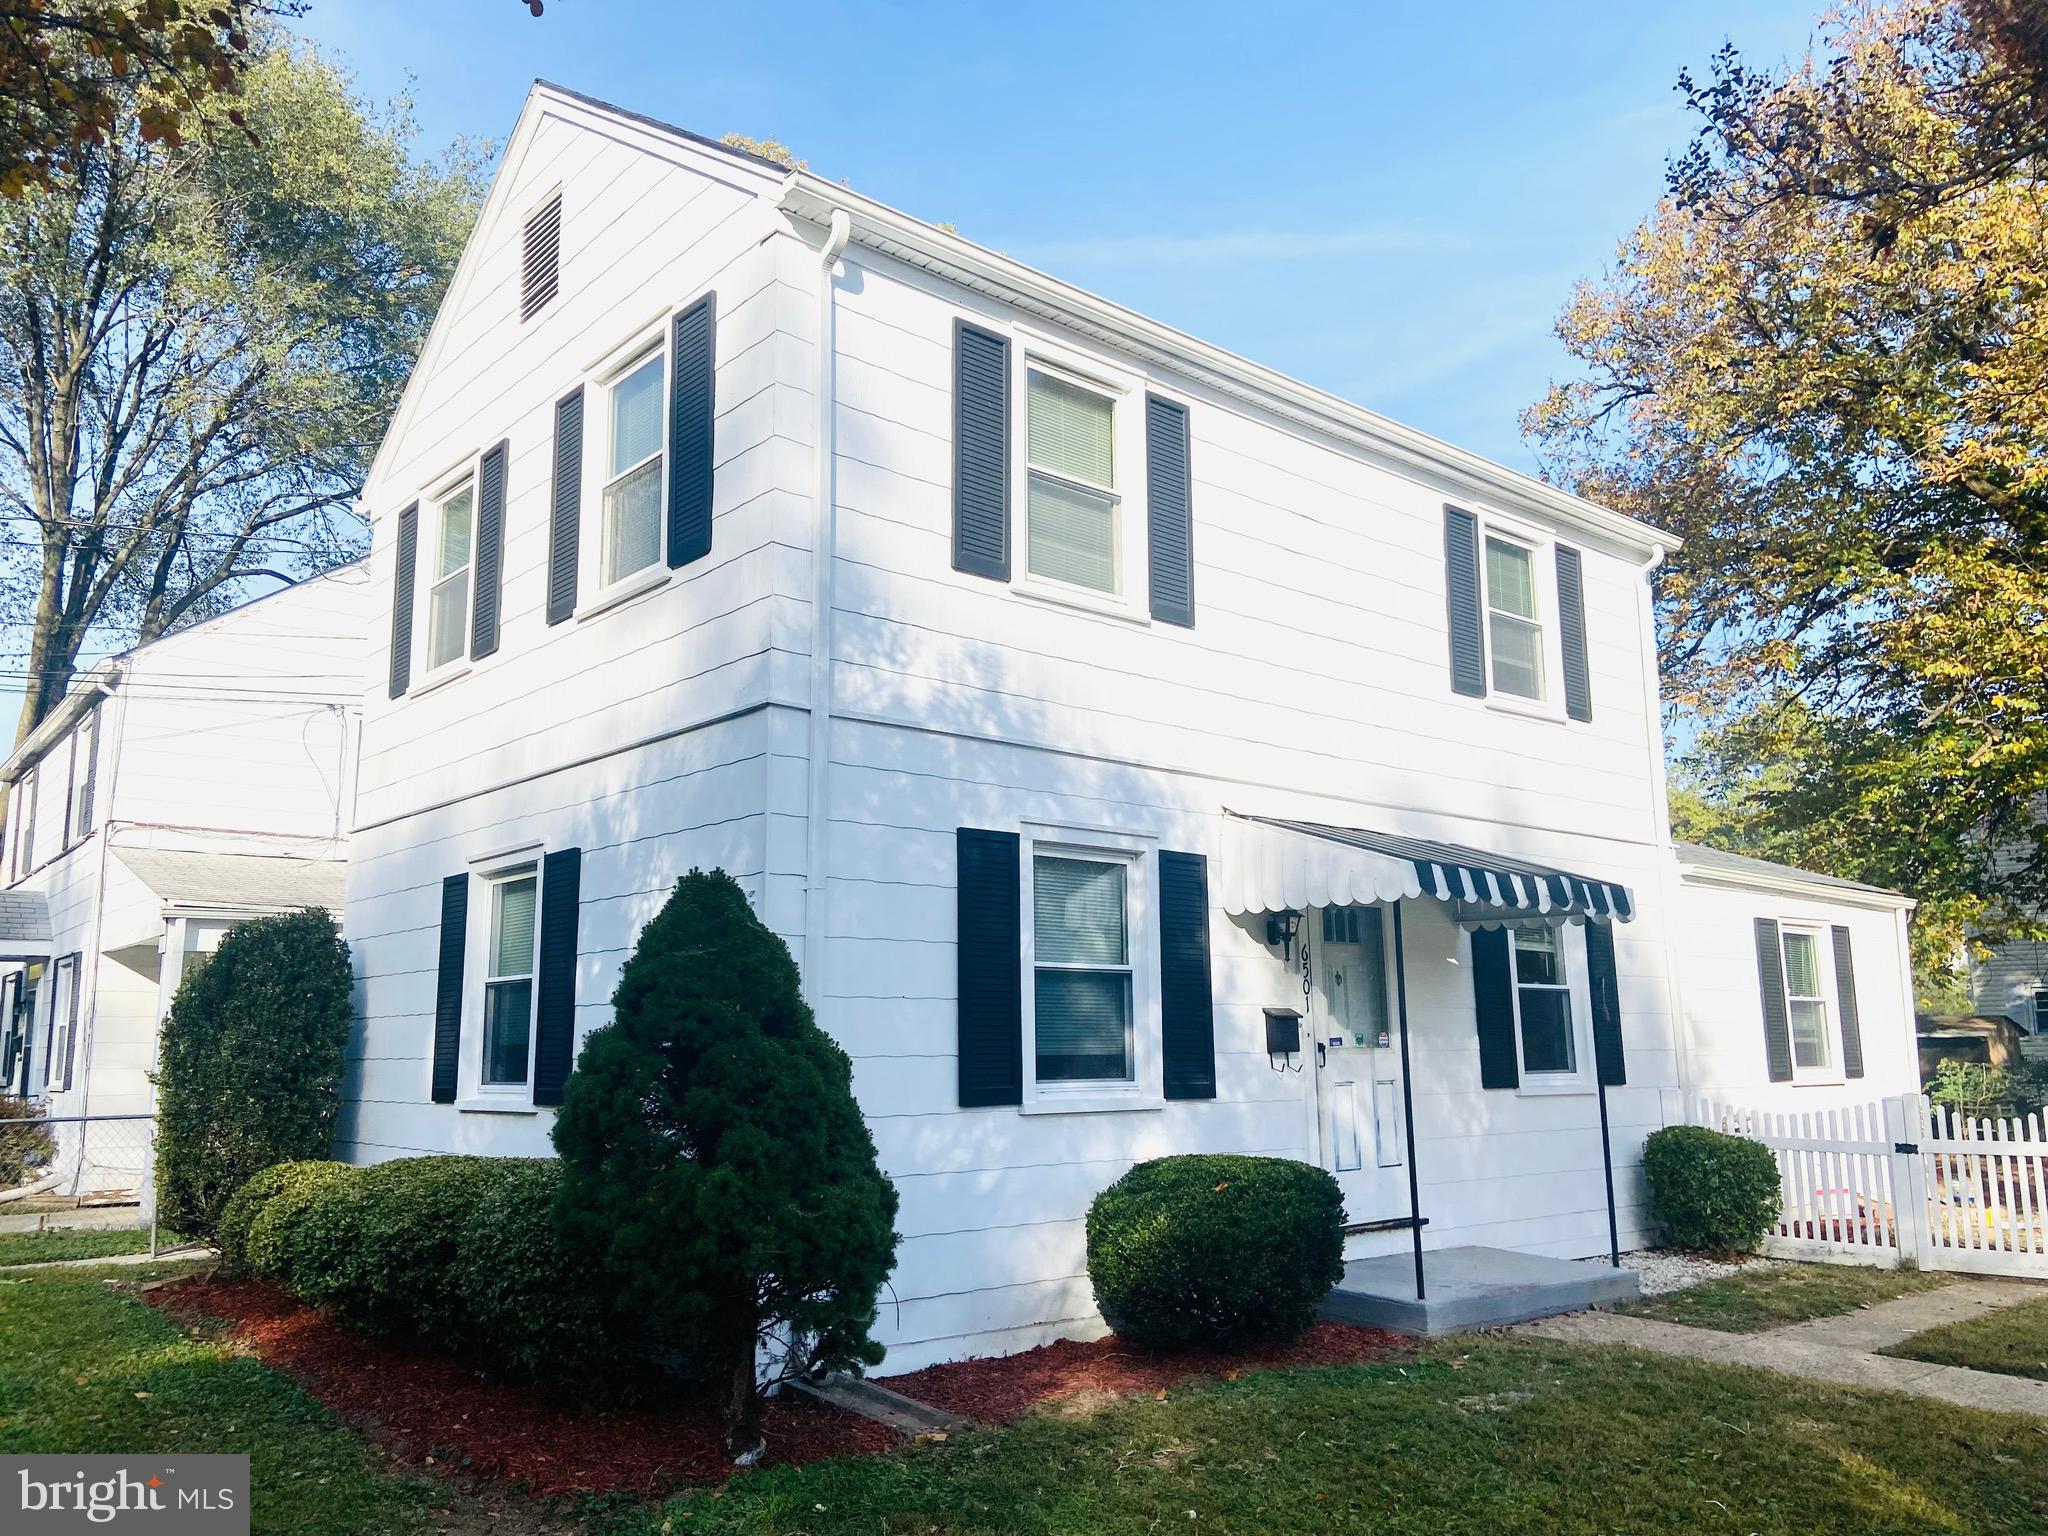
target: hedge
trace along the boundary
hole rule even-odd
[[[1100,1310],[1117,1334],[1147,1347],[1234,1346],[1257,1338],[1297,1336],[1314,1321],[1320,1300],[1342,1275],[1342,1196],[1334,1179],[1322,1170],[1291,1159],[1190,1154],[1141,1163],[1096,1197],[1087,1216],[1087,1261]]]
[[[1652,1213],[1669,1244],[1680,1249],[1711,1252],[1753,1251],[1778,1220],[1783,1199],[1776,1156],[1759,1142],[1697,1126],[1673,1126],[1652,1133],[1645,1142],[1644,1167],[1650,1188]]]
[[[286,1240],[300,1212],[328,1185],[357,1171],[343,1163],[311,1160],[280,1163],[259,1173],[245,1183],[227,1202],[221,1217],[217,1242],[226,1268],[289,1284]]]

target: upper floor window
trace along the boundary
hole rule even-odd
[[[2032,1004],[2032,1032],[2036,1035],[2048,1035],[2048,989],[2035,991]]]
[[[1115,444],[1115,398],[1105,392],[1036,365],[1027,369],[1027,452],[1026,566],[1032,576],[1112,594],[1120,592],[1119,509]]]
[[[1832,1033],[1828,1021],[1828,1008],[1819,956],[1819,935],[1812,931],[1786,928],[1781,933],[1788,1014],[1795,1073],[1808,1072],[1828,1073],[1833,1067]]]
[[[1544,633],[1538,617],[1534,549],[1489,532],[1485,542],[1485,592],[1492,687],[1499,692],[1537,701],[1544,699]]]
[[[17,780],[10,798],[9,820],[13,838],[10,866],[10,879],[19,880],[35,868],[34,850],[35,828],[38,792],[42,764],[39,759]]]
[[[606,587],[658,563],[662,555],[663,425],[665,357],[658,347],[652,354],[632,364],[610,384],[608,392],[609,438],[602,503],[600,585]]]
[[[98,708],[93,708],[82,717],[73,734],[66,839],[67,847],[91,833],[93,822],[93,797],[95,785],[94,761],[98,746]]]
[[[1516,1002],[1522,1072],[1526,1075],[1574,1075],[1579,1069],[1570,987],[1561,933],[1548,927],[1514,931],[1512,935]]]
[[[475,511],[475,482],[470,478],[436,503],[433,551],[432,582],[428,607],[428,672],[453,664],[464,655],[468,635]]]
[[[484,1002],[481,1083],[484,1088],[524,1088],[529,1081],[532,1049],[538,882],[535,870],[527,868],[492,880]]]

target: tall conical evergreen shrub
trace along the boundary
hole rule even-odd
[[[564,1165],[556,1212],[565,1239],[603,1266],[618,1303],[655,1346],[700,1365],[718,1384],[727,1418],[727,1450],[744,1459],[760,1448],[759,1395],[766,1382],[818,1368],[858,1368],[882,1357],[870,1335],[879,1288],[894,1263],[896,1198],[851,1091],[849,1059],[817,1025],[800,994],[797,968],[785,944],[759,920],[737,882],[721,871],[692,871],[642,933],[614,995],[614,1021],[588,1037],[568,1083],[553,1135]]]

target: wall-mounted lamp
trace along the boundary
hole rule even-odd
[[[1300,929],[1302,916],[1297,910],[1268,915],[1266,943],[1270,946],[1283,948],[1284,960],[1291,965],[1292,945]]]

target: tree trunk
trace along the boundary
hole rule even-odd
[[[751,1307],[734,1307],[727,1314],[733,1321],[723,1373],[724,1379],[722,1413],[725,1425],[724,1448],[736,1463],[749,1466],[766,1446],[761,1427],[762,1404],[756,1381],[756,1331]]]

